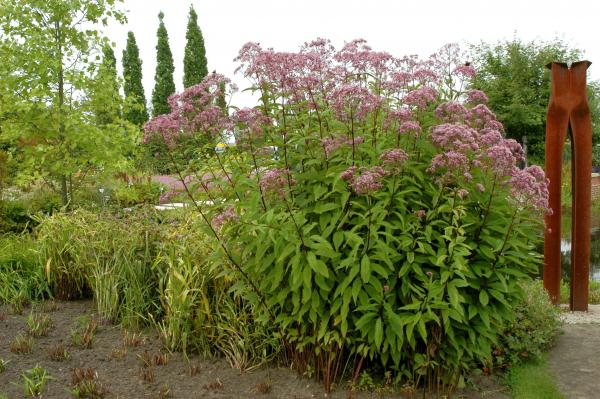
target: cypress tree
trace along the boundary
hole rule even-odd
[[[158,42],[156,47],[157,53],[157,62],[155,76],[155,86],[152,95],[152,114],[155,116],[170,113],[170,108],[167,101],[169,96],[175,92],[175,86],[173,78],[174,68],[173,59],[168,40],[168,34],[164,24],[164,15],[161,11],[159,14],[159,27],[157,33]]]
[[[192,5],[190,7],[186,36],[187,43],[186,44],[184,58],[184,76],[183,80],[184,88],[192,86],[201,82],[204,77],[208,74],[207,65],[206,53],[203,36],[197,21],[197,15]]]
[[[123,56],[122,61],[123,65],[124,91],[128,106],[125,113],[126,120],[138,126],[142,126],[147,121],[149,117],[146,106],[146,100],[144,90],[142,83],[142,62],[139,56],[139,51],[134,34],[130,31],[128,35],[126,47],[123,51]]]
[[[121,111],[121,98],[119,92],[120,86],[117,78],[116,61],[114,51],[110,45],[106,44],[102,47],[103,59],[99,67],[96,77],[96,84],[92,98],[95,105],[96,120],[99,126],[105,126],[113,122],[120,117]]]

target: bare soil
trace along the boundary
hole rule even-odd
[[[106,398],[275,398],[291,399],[316,398],[362,399],[367,398],[402,398],[411,396],[397,392],[375,392],[353,391],[346,386],[337,388],[329,396],[325,393],[321,384],[313,380],[302,377],[291,369],[271,366],[243,373],[231,368],[224,359],[206,360],[191,355],[188,363],[181,353],[169,353],[167,365],[153,365],[144,369],[142,358],[145,352],[152,357],[161,353],[161,344],[156,334],[151,331],[145,333],[146,343],[136,347],[131,346],[125,347],[123,343],[123,330],[117,325],[99,325],[91,349],[83,349],[73,345],[70,334],[82,315],[94,316],[94,307],[91,301],[56,302],[56,309],[46,312],[53,319],[53,327],[47,336],[35,338],[31,354],[15,354],[9,349],[16,335],[27,333],[27,319],[30,309],[25,309],[22,315],[12,314],[7,306],[0,307],[0,359],[7,361],[6,370],[0,374],[0,395],[5,394],[9,399],[26,397],[23,390],[21,373],[39,364],[51,375],[42,398],[54,399],[75,397],[71,394],[73,371],[78,368],[93,368],[97,373],[97,380],[109,390]],[[455,398],[507,398],[506,389],[491,378],[478,378],[478,387],[459,392]],[[50,359],[48,351],[60,344],[64,345],[70,356],[67,361],[55,361]],[[155,379],[150,382],[143,380],[142,375],[150,370]],[[190,363],[198,371],[190,376]],[[413,397],[423,397],[421,392]]]

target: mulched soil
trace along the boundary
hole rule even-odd
[[[348,399],[409,397],[396,393],[373,393],[351,390],[346,387],[339,387],[330,395],[325,394],[321,384],[301,376],[289,368],[266,367],[243,373],[231,368],[224,359],[206,360],[191,355],[190,363],[179,353],[168,354],[168,363],[164,365],[155,365],[148,367],[154,375],[154,381],[149,382],[142,380],[143,363],[140,358],[145,351],[151,356],[161,353],[161,345],[156,334],[150,331],[145,334],[146,341],[143,345],[132,347],[123,347],[123,330],[118,326],[100,324],[91,349],[82,349],[72,345],[70,333],[82,315],[95,316],[92,301],[56,302],[57,308],[48,312],[55,325],[47,336],[34,339],[32,354],[16,354],[10,351],[10,344],[19,333],[26,334],[29,309],[25,309],[22,315],[11,314],[8,307],[0,307],[0,358],[7,362],[5,372],[0,373],[0,395],[5,394],[9,398],[24,398],[21,374],[39,363],[52,378],[47,385],[42,397],[52,399],[73,397],[70,392],[73,370],[77,368],[93,368],[97,373],[98,381],[110,390],[105,398],[275,398],[333,398]],[[477,380],[479,388],[464,391],[454,397],[460,398],[506,398],[506,388],[498,384],[491,378]],[[62,343],[70,354],[70,359],[61,362],[50,360],[48,350]],[[198,370],[194,375],[190,375],[189,363]],[[169,396],[161,396],[161,391],[169,391]],[[420,393],[414,397],[422,398]]]

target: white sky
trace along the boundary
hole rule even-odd
[[[387,51],[396,56],[415,54],[426,57],[448,42],[471,43],[509,39],[515,36],[524,40],[548,40],[559,37],[584,50],[586,58],[596,63],[590,67],[589,79],[600,79],[600,0],[478,0],[361,0],[174,0],[126,0],[122,8],[129,10],[127,25],[111,24],[106,34],[116,43],[116,57],[120,66],[127,31],[132,30],[136,37],[143,65],[143,82],[149,103],[154,82],[156,34],[159,11],[163,11],[175,64],[175,82],[178,91],[182,90],[184,46],[189,5],[194,4],[205,41],[209,72],[215,70],[233,79],[242,90],[248,85],[240,75],[234,76],[236,65],[233,61],[242,45],[249,41],[259,42],[264,48],[273,47],[277,50],[295,51],[304,42],[319,37],[330,38],[338,49],[346,41],[358,38],[365,38],[374,49]],[[240,93],[232,100],[235,105],[252,105],[253,101]]]

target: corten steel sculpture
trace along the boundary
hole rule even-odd
[[[561,241],[561,172],[564,144],[570,126],[572,147],[572,237],[571,260],[571,287],[570,306],[571,310],[586,311],[588,306],[589,263],[590,255],[590,231],[592,140],[591,117],[586,95],[586,72],[591,62],[581,61],[572,64],[570,69],[566,63],[553,62],[547,65],[551,72],[551,95],[547,115],[545,154],[545,167],[546,175],[549,179],[549,204],[553,212],[545,218],[546,224],[544,250],[544,285],[554,303],[558,303],[560,299],[561,257],[560,247]]]

